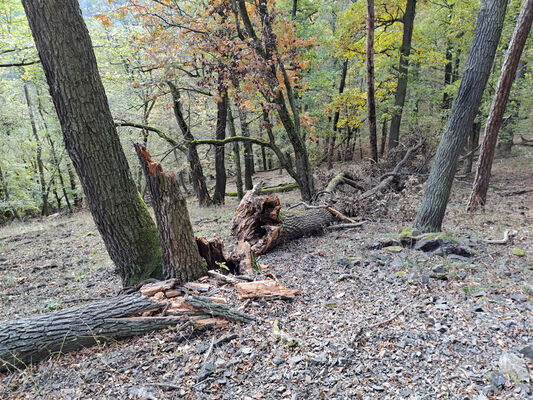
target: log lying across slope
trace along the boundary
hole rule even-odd
[[[253,320],[252,316],[232,309],[226,305],[224,299],[213,298],[191,295],[185,297],[183,291],[173,288],[178,280],[168,280],[140,288],[147,296],[135,294],[100,300],[78,307],[16,320],[4,321],[0,324],[0,371],[12,370],[44,359],[54,354],[73,351],[109,340],[130,337],[161,329],[186,323],[198,327],[222,327],[228,324],[227,320],[246,322]]]

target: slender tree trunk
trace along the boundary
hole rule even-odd
[[[463,174],[470,174],[472,171],[472,166],[475,152],[477,145],[478,147],[481,126],[481,122],[474,122],[471,132],[467,140],[466,152],[470,154],[464,159],[463,164]]]
[[[61,190],[65,199],[69,212],[72,213],[72,205],[71,205],[62,173],[61,166],[61,161],[57,155],[54,141],[53,141],[45,119],[41,97],[39,90],[38,90],[36,86],[38,98],[38,109],[42,124],[44,128],[45,134],[50,145],[50,150],[52,157],[53,163],[57,173],[61,187]]]
[[[44,167],[42,159],[42,144],[38,135],[35,117],[29,91],[29,83],[26,81],[24,81],[24,92],[28,110],[32,131],[33,136],[36,144],[36,158],[39,176],[39,179],[41,191],[41,199],[42,203],[41,210],[41,215],[45,216],[49,215],[48,200],[48,192],[46,187],[46,183],[44,171]]]
[[[0,192],[2,195],[0,198],[1,199],[5,200],[9,205],[10,202],[10,196],[6,180],[1,167],[1,162],[0,164]],[[12,207],[11,209],[12,217],[14,217],[20,220],[21,219],[16,208]]]
[[[397,146],[399,142],[399,135],[402,115],[407,91],[408,77],[409,56],[411,51],[411,44],[414,25],[416,2],[416,0],[407,0],[406,9],[403,16],[403,22],[404,26],[402,44],[400,50],[400,59],[398,71],[398,81],[395,96],[395,104],[392,115],[390,132],[389,137],[389,150]]]
[[[51,0],[45,1],[23,0],[23,4],[46,77],[51,95],[60,121],[67,151],[73,162],[88,200],[91,211],[111,258],[120,272],[124,285],[132,285],[151,277],[162,277],[161,251],[156,227],[144,203],[137,192],[117,133],[98,71],[90,37],[82,17],[79,3],[69,0]]]
[[[77,187],[76,178],[71,162],[67,162],[67,172],[69,177],[70,187],[71,192],[74,200],[74,206],[79,208],[82,204],[82,198],[79,196]]]
[[[213,204],[218,205],[224,204],[224,201],[226,189],[226,181],[225,156],[225,146],[215,146],[215,166],[216,176],[215,191],[213,197]],[[217,102],[217,113],[216,136],[217,141],[225,139],[226,133],[227,118],[228,102],[227,93],[224,91],[220,93],[220,101]]]
[[[148,151],[142,145],[136,144],[135,148],[145,176],[149,189],[156,218],[162,251],[163,269],[163,277],[167,279],[176,278],[181,283],[196,279],[206,273],[206,262],[200,255],[193,232],[185,199],[181,191],[175,174],[168,174],[164,172],[160,164],[152,160]]]
[[[236,185],[238,198],[241,199],[244,194],[243,189],[242,172],[240,154],[240,147],[239,142],[235,141],[233,144],[233,157],[235,166],[236,174]],[[238,135],[236,135],[235,123],[233,115],[231,108],[230,102],[228,100],[228,124],[229,128],[230,136],[234,137]]]
[[[334,155],[336,138],[338,130],[338,124],[340,113],[337,109],[334,114],[333,119],[333,132],[331,137],[329,141],[328,160],[328,167],[330,170],[333,166]],[[345,59],[342,66],[341,77],[339,85],[339,94],[343,93],[345,86],[348,68],[348,61],[349,60]]]
[[[374,0],[367,0],[367,10],[366,25],[367,31],[366,54],[367,80],[367,92],[368,114],[369,137],[371,153],[371,163],[376,163],[378,160],[377,137],[376,106],[375,100],[374,79]]]
[[[480,206],[485,205],[489,182],[492,163],[499,130],[501,126],[511,87],[516,73],[520,58],[531,28],[533,20],[533,0],[524,0],[524,1],[502,69],[498,84],[485,129],[479,158],[476,170],[476,176],[474,182],[467,209],[469,212],[473,212]]]
[[[181,95],[178,88],[171,82],[167,82],[173,99],[173,104],[174,114],[183,136],[186,141],[187,151],[187,156],[191,171],[193,188],[198,198],[199,204],[202,208],[210,205],[211,201],[208,191],[204,174],[196,146],[190,143],[195,139],[190,130],[189,126],[186,122],[183,114],[181,102]]]
[[[453,58],[452,47],[449,42],[446,49],[446,59],[447,61],[445,65],[444,76],[444,90],[442,104],[442,109],[446,110],[450,108],[451,104],[451,97],[447,91],[447,87],[452,83],[453,67]]]
[[[245,190],[251,190],[253,186],[252,178],[254,171],[253,163],[254,163],[253,159],[252,144],[248,142],[243,143],[244,153],[244,171],[245,177],[244,181],[245,185]],[[246,137],[250,137],[250,133],[248,127],[247,116],[245,110],[241,110],[240,107],[238,110],[242,136]]]
[[[478,111],[500,38],[508,0],[486,0],[480,6],[476,27],[466,66],[452,110],[437,150],[427,183],[426,189],[414,223],[415,229],[422,232],[433,232],[440,231],[457,166],[459,157]]]
[[[297,11],[298,7],[298,0],[293,0],[292,3],[292,11],[291,16],[293,20],[296,18]]]
[[[380,155],[383,156],[384,154],[385,149],[386,145],[387,136],[388,120],[385,118],[383,118],[382,125],[382,130],[380,148]]]

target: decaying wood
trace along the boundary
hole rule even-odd
[[[294,190],[298,188],[298,184],[296,183],[292,183],[288,184],[283,184],[274,186],[266,187],[265,187],[260,190],[255,194],[269,194],[282,192],[286,192]],[[237,192],[226,192],[227,197],[228,196],[237,197]]]
[[[182,282],[194,280],[206,273],[206,263],[200,255],[193,232],[185,199],[180,188],[175,174],[169,174],[164,172],[161,164],[152,160],[150,154],[146,148],[138,143],[134,145],[145,176],[150,193],[155,216],[157,221],[159,237],[162,249],[163,275],[165,279],[175,278]]]
[[[300,211],[281,210],[281,205],[277,196],[269,196],[265,198],[260,198],[255,195],[255,190],[250,190],[243,198],[236,211],[233,219],[232,234],[237,240],[240,246],[250,245],[252,253],[262,254],[283,242],[321,231],[335,220],[335,216],[325,208],[316,208]]]
[[[261,298],[273,298],[292,299],[296,295],[301,293],[300,290],[285,288],[280,282],[273,280],[265,280],[261,281],[239,283],[234,286],[242,299]]]
[[[502,239],[485,239],[484,242],[490,244],[506,244],[510,241],[512,237],[516,236],[519,233],[515,230],[505,230],[504,234]]]
[[[246,322],[254,320],[253,316],[230,308],[224,298],[198,296],[194,295],[183,296],[184,293],[177,288],[178,280],[172,279],[167,281],[145,284],[139,292],[150,294],[150,298],[138,293],[100,300],[77,307],[31,317],[0,322],[0,371],[13,370],[44,359],[54,354],[73,351],[109,340],[134,336],[161,329],[174,326],[184,327],[190,325],[198,328],[225,327],[229,324],[227,320]]]

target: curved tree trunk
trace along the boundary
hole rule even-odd
[[[467,210],[471,212],[475,211],[479,206],[485,204],[489,184],[490,174],[496,144],[499,130],[501,126],[509,95],[523,49],[532,25],[533,19],[533,0],[524,0],[523,6],[517,22],[513,37],[509,46],[499,80],[497,85],[496,94],[493,101],[486,126],[476,171],[476,175]]]
[[[435,232],[440,231],[457,166],[459,157],[480,106],[482,97],[491,69],[501,34],[508,0],[486,0],[481,5],[479,10],[477,24],[466,66],[450,116],[437,150],[427,183],[426,189],[414,223],[415,229],[421,232]]]
[[[111,258],[120,272],[124,285],[131,285],[151,277],[161,277],[161,252],[156,227],[144,203],[138,194],[114,125],[105,93],[98,71],[90,37],[82,17],[78,3],[70,0],[49,0],[45,2],[30,0],[24,0],[23,4],[45,73],[49,88],[61,125],[66,148],[73,162],[81,182],[93,216]]]
[[[395,103],[392,115],[389,137],[389,150],[397,146],[399,142],[399,135],[402,115],[407,91],[408,77],[409,56],[411,51],[411,47],[412,35],[414,27],[416,0],[407,0],[406,9],[403,16],[403,23],[404,25],[402,43],[400,50],[400,59],[398,71],[398,81],[395,96]]]
[[[190,130],[189,126],[186,122],[183,113],[181,103],[181,96],[179,91],[172,82],[167,82],[173,99],[173,108],[175,117],[183,136],[186,141],[187,151],[187,156],[191,171],[193,188],[198,198],[199,204],[201,206],[209,206],[211,202],[206,183],[206,181],[196,146],[196,145],[189,143],[195,139]]]

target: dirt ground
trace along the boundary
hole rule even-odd
[[[361,228],[331,232],[283,244],[257,261],[268,266],[262,274],[271,273],[285,285],[303,291],[295,300],[240,301],[231,287],[210,280],[216,294],[227,298],[232,305],[257,317],[255,324],[232,323],[229,329],[214,331],[177,332],[171,329],[117,342],[109,342],[74,353],[57,355],[44,362],[10,374],[0,375],[0,399],[415,399],[533,399],[532,383],[515,376],[496,374],[501,353],[517,354],[532,370],[533,360],[518,352],[533,342],[533,193],[515,194],[516,189],[533,188],[533,154],[524,153],[511,159],[496,160],[486,211],[470,215],[463,211],[473,177],[457,179],[443,229],[459,241],[477,250],[471,258],[443,257],[410,249],[370,250],[369,246],[378,240],[395,236],[407,225],[400,214],[370,221]],[[121,285],[88,211],[0,228],[0,319],[13,319],[74,306],[97,298],[116,296]],[[196,235],[230,240],[229,230],[238,199],[229,198],[224,208],[200,209],[190,201],[190,212]],[[508,229],[519,231],[511,244],[485,244],[484,239],[497,239]],[[227,333],[237,335],[235,339],[209,352],[210,341]],[[273,171],[262,175],[269,185],[288,180]],[[275,320],[292,341],[278,341],[273,333]],[[298,202],[297,191],[280,195],[284,206]],[[446,279],[435,279],[435,271],[443,272]]]

